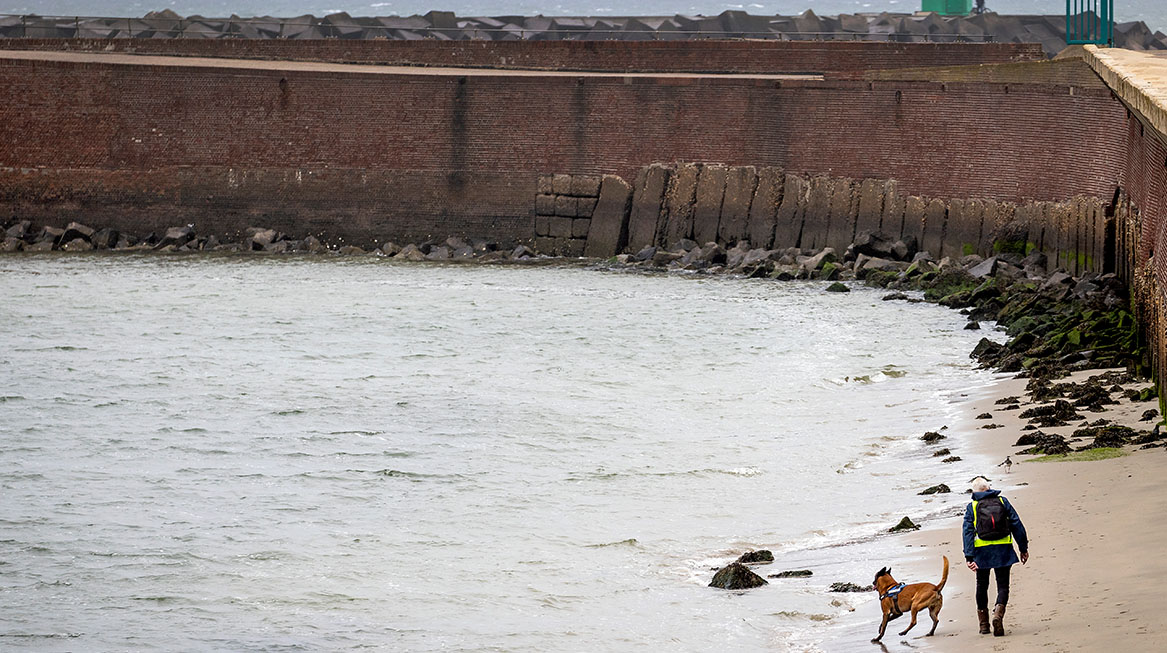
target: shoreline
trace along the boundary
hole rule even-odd
[[[1017,416],[1025,409],[1040,404],[1024,394],[1027,380],[1002,376],[988,393],[964,403],[961,425],[961,443],[968,453],[995,461],[984,472],[1018,510],[1030,537],[1030,561],[1013,569],[1005,638],[978,634],[974,594],[975,576],[965,567],[961,538],[962,517],[946,517],[926,523],[921,530],[903,536],[905,555],[894,563],[897,581],[938,583],[941,555],[948,556],[951,566],[940,623],[935,637],[925,637],[930,623],[925,616],[907,637],[897,635],[907,622],[892,622],[883,643],[886,649],[913,647],[939,651],[964,651],[973,646],[991,646],[998,651],[1023,650],[1045,647],[1055,651],[1115,647],[1119,650],[1155,650],[1167,647],[1167,625],[1159,619],[1162,605],[1161,579],[1167,578],[1167,561],[1158,555],[1167,532],[1167,525],[1151,517],[1167,509],[1167,458],[1159,448],[1138,450],[1138,445],[1126,445],[1122,457],[1090,461],[1034,461],[1039,456],[1017,455],[1015,443],[1027,421]],[[1083,418],[1067,426],[1040,429],[1069,436],[1083,422],[1105,419],[1137,429],[1148,429],[1162,419],[1139,421],[1143,411],[1158,407],[1155,399],[1139,402],[1125,399],[1101,413],[1081,411]],[[855,611],[877,625],[879,612],[873,596]],[[997,400],[1011,395],[1023,398],[1020,410],[1004,411]],[[1106,370],[1078,371],[1067,380],[1079,382]],[[1015,462],[1010,472],[995,466],[1008,456]],[[970,479],[961,479],[951,490],[963,494]],[[1003,428],[981,429],[985,423],[1001,424]],[[975,419],[988,411],[993,420]],[[1148,383],[1136,379],[1130,386],[1144,386]],[[996,587],[990,584],[990,602]]]

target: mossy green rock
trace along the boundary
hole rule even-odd
[[[850,292],[850,290],[845,284],[836,281],[826,288],[826,292]]]

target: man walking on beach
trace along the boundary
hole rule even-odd
[[[976,600],[981,635],[989,633],[988,592],[990,570],[995,570],[997,590],[996,604],[992,616],[992,631],[995,637],[1004,635],[1003,618],[1008,600],[1010,567],[1019,561],[1024,565],[1028,559],[1028,541],[1025,529],[1016,511],[998,490],[991,490],[989,480],[979,475],[972,482],[972,501],[966,509],[963,527],[963,547],[968,567],[976,573]],[[1020,559],[1012,546],[1015,538],[1020,552]]]

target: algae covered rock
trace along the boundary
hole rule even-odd
[[[835,582],[837,583],[832,583],[829,589],[830,592],[866,592],[871,591],[875,588],[871,585],[863,586],[848,582]]]
[[[829,286],[824,290],[827,292],[850,292],[850,290],[845,284],[836,281]]]
[[[758,550],[756,551],[750,551],[742,554],[736,562],[746,564],[762,564],[771,563],[775,560],[772,552],[768,550]]]
[[[918,530],[920,526],[911,521],[909,517],[905,516],[898,524],[890,528],[889,532],[893,533],[914,530]]]
[[[813,575],[812,570],[788,570],[768,575],[768,578],[780,578],[803,577],[809,577]]]
[[[769,584],[766,580],[739,562],[734,562],[718,571],[708,586],[712,587],[730,590],[750,589]]]
[[[929,495],[943,493],[951,493],[950,487],[945,484],[939,484],[930,487],[918,493],[920,495]]]

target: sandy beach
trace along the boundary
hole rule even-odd
[[[940,520],[905,538],[908,553],[892,567],[898,580],[938,582],[942,555],[948,556],[951,567],[940,624],[935,637],[925,637],[931,622],[923,614],[917,627],[904,638],[896,634],[906,626],[906,618],[891,623],[883,642],[887,650],[918,648],[939,651],[969,651],[975,646],[996,651],[1051,651],[1096,650],[1137,651],[1167,650],[1167,622],[1161,617],[1167,606],[1167,559],[1162,554],[1167,522],[1160,517],[1167,512],[1167,452],[1162,448],[1142,450],[1128,445],[1124,457],[1084,462],[1034,461],[1034,456],[1015,455],[1017,440],[1027,422],[1017,416],[1033,404],[1025,394],[1026,379],[1002,378],[989,396],[969,402],[963,426],[973,434],[964,454],[985,454],[998,463],[1010,455],[1014,463],[1010,472],[994,465],[984,472],[1014,505],[1028,530],[1031,556],[1027,565],[1014,565],[1004,638],[978,634],[974,595],[975,577],[965,564],[962,550],[960,517]],[[1079,409],[1083,417],[1068,426],[1040,429],[1068,437],[1085,421],[1103,419],[1148,431],[1156,421],[1139,421],[1146,410],[1158,407],[1157,400],[1135,402],[1123,398],[1100,414]],[[994,400],[1009,396],[1021,396],[1021,409],[1005,411]],[[1089,370],[1055,382],[1082,381],[1101,370]],[[966,478],[951,491],[963,493],[968,487]],[[1141,389],[1149,384],[1137,381],[1124,387]],[[859,608],[877,614],[874,602]],[[989,423],[1003,425],[991,430],[980,428]],[[976,418],[985,412],[993,414],[990,420]],[[989,586],[991,607],[996,584]]]

